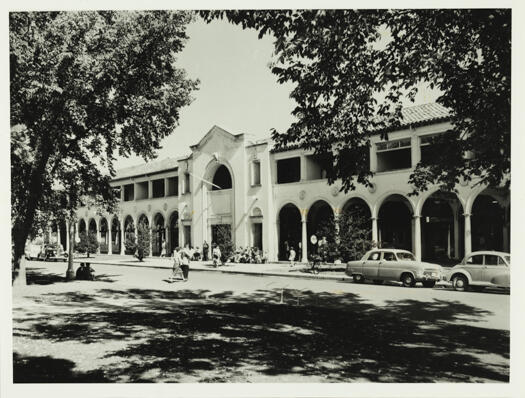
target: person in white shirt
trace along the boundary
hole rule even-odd
[[[295,261],[296,253],[293,247],[290,248],[289,257],[290,265],[293,267],[295,265]]]

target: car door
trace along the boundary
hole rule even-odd
[[[484,282],[501,286],[508,287],[510,286],[510,271],[502,257],[498,255],[492,255],[486,254],[484,264],[482,277]]]
[[[363,274],[365,278],[370,279],[377,279],[378,273],[378,269],[381,257],[381,251],[372,251],[368,257],[368,259],[363,262]]]
[[[400,278],[396,277],[399,275],[399,263],[396,256],[394,252],[384,251],[381,260],[379,264],[379,268],[378,279],[387,280],[396,280]]]
[[[468,257],[465,263],[464,268],[468,271],[472,278],[472,282],[479,283],[483,281],[483,272],[484,262],[483,255],[477,254],[479,255],[472,255]]]

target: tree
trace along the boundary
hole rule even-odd
[[[80,232],[79,237],[80,241],[76,247],[77,251],[81,253],[85,253],[89,259],[89,253],[95,254],[99,246],[98,238],[96,233],[92,231],[86,233],[85,231],[81,233]]]
[[[46,213],[56,186],[61,187],[63,195],[73,197],[68,201],[69,217],[74,217],[74,212],[84,194],[89,193],[111,201],[109,181],[115,172],[113,165],[116,155],[129,156],[132,152],[148,160],[154,158],[161,140],[177,126],[181,108],[191,103],[191,92],[197,88],[198,82],[187,78],[184,71],[175,65],[177,53],[181,51],[187,39],[185,28],[192,18],[192,13],[184,11],[171,12],[159,11],[137,12],[105,11],[86,11],[82,12],[13,12],[9,14],[10,34],[10,76],[12,233],[14,248],[14,283],[25,283],[23,253],[27,237],[34,231],[36,213]],[[79,177],[71,187],[68,179],[78,171]]]
[[[221,262],[226,262],[233,256],[234,250],[234,245],[231,236],[231,226],[227,224],[221,224],[216,226],[216,243],[219,248],[221,252]]]
[[[369,185],[372,175],[367,162],[363,162],[369,150],[371,134],[379,134],[386,139],[389,132],[400,125],[402,102],[413,101],[421,86],[440,92],[437,102],[449,109],[452,130],[436,139],[436,156],[420,163],[409,178],[415,193],[435,184],[446,190],[452,190],[461,179],[468,181],[477,176],[480,184],[509,186],[510,161],[511,17],[511,9],[413,9],[409,10],[329,10],[201,11],[201,16],[209,22],[217,18],[224,18],[243,27],[257,29],[260,38],[267,33],[274,36],[275,56],[272,71],[281,83],[290,82],[296,85],[290,96],[298,103],[292,114],[297,119],[286,132],[273,131],[272,135],[278,149],[293,146],[304,149],[313,149],[317,155],[324,157],[329,183],[341,178],[344,192],[355,189],[357,183]]]
[[[137,229],[137,238],[135,251],[135,255],[140,261],[144,261],[142,259],[150,254],[150,245],[151,239],[149,226],[142,222],[139,222]]]
[[[126,234],[124,243],[127,254],[132,253],[133,255],[136,251],[137,246],[136,237],[134,232],[131,232]]]

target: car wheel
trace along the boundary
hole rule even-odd
[[[354,274],[353,277],[354,282],[358,283],[362,283],[364,282],[364,278],[363,276],[358,274]]]
[[[433,288],[435,286],[436,282],[437,281],[426,281],[422,282],[424,287],[429,288]]]
[[[466,277],[462,275],[455,275],[453,279],[452,283],[455,290],[458,291],[464,291],[468,290],[468,281]]]
[[[379,285],[383,284],[384,281],[383,280],[379,280],[375,279],[377,280],[373,280],[373,283]]]
[[[411,287],[415,286],[416,283],[415,279],[412,274],[408,273],[404,273],[401,278],[401,280],[403,284],[404,287]]]

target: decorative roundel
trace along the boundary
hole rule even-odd
[[[166,211],[168,206],[167,203],[164,203],[163,207],[164,211]]]
[[[338,195],[340,191],[340,188],[337,186],[333,186],[331,189],[331,193],[334,197]]]
[[[147,206],[148,210],[149,213],[151,210],[151,204],[148,204],[148,208]]]
[[[300,200],[304,200],[306,196],[306,191],[304,190],[302,190],[299,192],[299,196]]]
[[[371,193],[375,193],[377,189],[377,185],[374,183],[370,183],[372,184],[368,187],[368,191]]]

